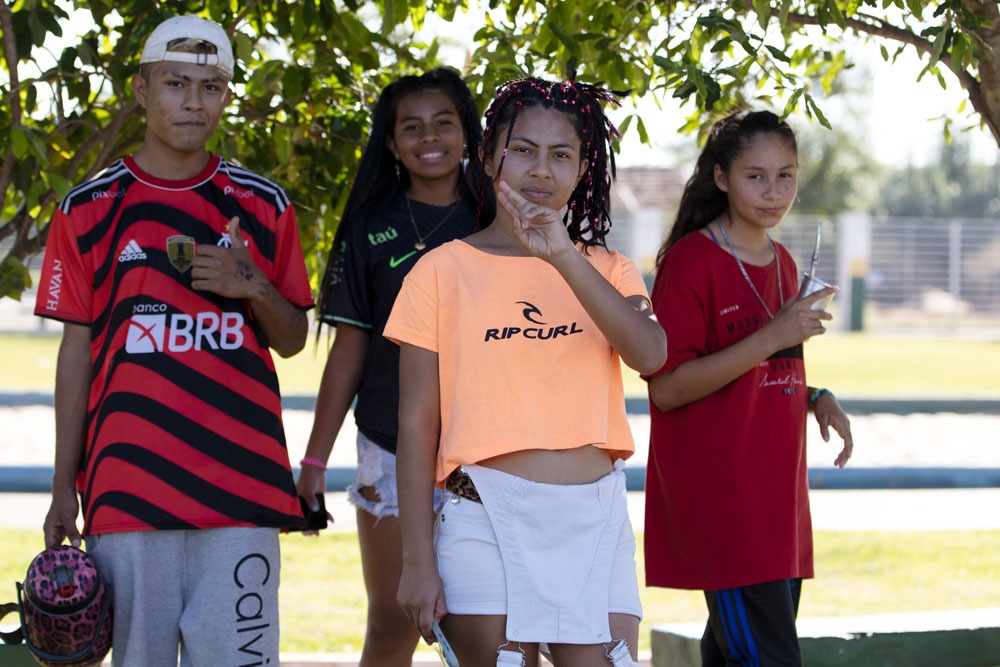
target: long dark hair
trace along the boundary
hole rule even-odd
[[[574,81],[551,82],[535,78],[525,78],[502,83],[485,115],[486,122],[485,135],[487,157],[494,155],[500,140],[498,129],[507,128],[503,148],[507,148],[517,116],[522,109],[533,107],[558,110],[569,116],[581,141],[581,159],[588,159],[588,167],[571,195],[564,220],[572,240],[588,246],[606,246],[605,237],[611,228],[610,207],[610,188],[616,173],[612,143],[621,136],[605,114],[604,108],[606,104],[617,107],[619,93],[595,86]],[[496,178],[499,178],[504,163],[502,155]],[[481,189],[492,191],[492,185],[483,182]]]
[[[473,209],[488,212],[490,221],[495,213],[495,199],[491,191],[484,196],[478,186],[484,174],[480,153],[483,137],[479,112],[469,88],[459,74],[452,69],[440,67],[419,75],[406,75],[387,85],[381,92],[373,113],[371,131],[335,235],[319,292],[317,313],[321,321],[326,321],[323,303],[330,286],[338,280],[343,267],[343,255],[350,230],[372,215],[386,208],[405,194],[410,184],[410,176],[405,167],[396,172],[396,159],[387,146],[387,137],[391,136],[401,101],[411,95],[437,90],[446,94],[455,106],[464,131],[468,161],[458,181],[459,197]]]
[[[714,171],[717,164],[727,174],[733,161],[742,155],[751,140],[761,134],[777,134],[797,153],[797,144],[794,132],[786,122],[770,111],[758,111],[738,110],[715,122],[710,129],[705,145],[697,160],[693,173],[685,186],[674,225],[658,252],[657,265],[661,262],[668,249],[687,234],[701,229],[720,216],[728,208],[728,195],[716,186]]]

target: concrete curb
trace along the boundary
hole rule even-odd
[[[813,618],[799,618],[797,624],[803,662],[812,667],[928,667],[943,665],[951,667],[978,667],[998,664],[997,656],[1000,651],[1000,608],[914,612],[860,616]],[[661,625],[652,627],[652,662],[655,667],[698,667],[701,663],[699,646],[705,626],[704,622]]]

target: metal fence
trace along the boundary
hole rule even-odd
[[[817,274],[850,289],[851,282],[863,289],[863,295],[853,294],[852,298],[863,298],[863,329],[870,331],[906,330],[948,334],[1000,335],[1000,221],[990,219],[897,218],[865,218],[861,224],[844,224],[846,220],[804,216],[789,216],[775,232],[775,237],[788,247],[801,267],[808,267],[818,222],[823,222],[823,242]],[[862,247],[866,256],[849,258],[842,256],[845,247]],[[850,239],[851,233],[868,235],[866,239]],[[838,307],[842,312],[848,305],[841,299]]]
[[[854,214],[839,218],[789,215],[776,229],[773,236],[787,246],[803,271],[808,268],[818,222],[823,222],[823,242],[816,275],[840,285],[842,291],[832,306],[838,326],[847,327],[849,299],[862,299],[862,329],[873,332],[906,332],[953,335],[1000,336],[1000,219],[889,218],[867,217]],[[663,237],[663,213],[656,210],[644,218],[622,219],[608,245],[624,249],[646,271],[652,272],[656,249]],[[864,248],[860,257],[846,257],[847,249]],[[30,266],[37,271],[41,258],[36,256]],[[0,242],[1,253],[7,244]]]

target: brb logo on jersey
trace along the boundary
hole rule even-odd
[[[129,354],[141,354],[161,352],[185,352],[193,350],[217,349],[230,350],[241,348],[244,339],[243,332],[244,319],[242,313],[224,312],[203,312],[192,315],[181,313],[167,313],[166,304],[140,304],[133,307],[133,315],[129,321],[125,349]]]
[[[523,306],[522,315],[530,324],[540,326],[518,326],[514,325],[495,328],[488,328],[485,333],[484,342],[507,340],[518,338],[537,340],[549,340],[569,335],[583,333],[583,329],[575,321],[569,324],[548,326],[539,308],[530,302],[518,300],[517,305]]]

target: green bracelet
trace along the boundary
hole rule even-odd
[[[814,408],[819,397],[825,394],[827,394],[835,398],[833,394],[830,390],[823,388],[818,388],[811,393],[809,397],[809,407]]]

